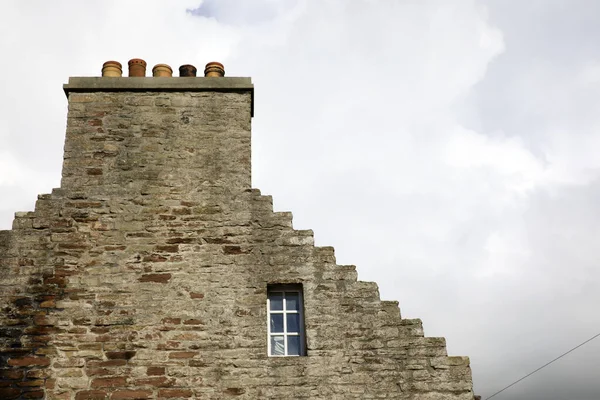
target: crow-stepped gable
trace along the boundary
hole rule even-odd
[[[222,64],[210,63],[205,70],[206,77],[195,77],[196,67],[182,65],[184,77],[171,77],[172,69],[161,63],[154,68],[155,77],[144,77],[146,64],[138,61],[130,63],[132,77],[122,77],[120,62],[106,62],[102,78],[71,78],[64,88],[69,103],[61,187],[38,197],[34,212],[17,212],[12,230],[0,232],[0,398],[5,399],[305,399],[381,399],[474,400],[468,357],[447,357],[444,338],[424,337],[420,320],[401,318],[397,302],[380,300],[377,284],[358,281],[354,266],[337,265],[332,247],[314,247],[312,230],[294,230],[291,212],[273,212],[271,197],[251,188],[251,119],[253,112],[253,86],[249,78],[225,78]]]

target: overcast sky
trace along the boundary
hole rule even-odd
[[[334,245],[339,264],[356,264],[360,279],[378,281],[383,298],[399,300],[404,318],[423,318],[426,336],[446,336],[450,355],[470,355],[476,392],[486,397],[594,335],[600,332],[600,273],[600,39],[600,1],[590,0],[437,0],[329,0],[81,1],[2,1],[0,23],[0,229],[10,229],[14,212],[32,210],[37,194],[59,187],[67,105],[61,86],[71,76],[99,76],[103,61],[143,57],[149,64],[166,63],[174,68],[189,62],[202,70],[206,61],[223,61],[228,76],[251,76],[255,85],[255,116],[253,122],[253,186],[274,197],[275,209],[293,211],[295,228],[314,230],[317,245]],[[600,400],[600,337],[493,399]]]

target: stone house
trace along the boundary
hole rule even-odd
[[[34,212],[16,212],[12,230],[0,232],[0,399],[9,399],[311,399],[377,399],[474,400],[468,357],[447,357],[444,338],[424,337],[420,319],[402,319],[396,301],[381,301],[376,283],[357,281],[355,266],[337,265],[332,247],[314,247],[312,230],[294,230],[291,212],[273,212],[272,198],[251,187],[251,126],[254,87],[249,78],[210,77],[94,77],[70,78],[64,89],[69,101],[61,187],[38,197]]]

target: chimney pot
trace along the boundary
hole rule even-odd
[[[105,77],[121,77],[122,75],[122,66],[120,62],[114,61],[110,60],[112,61],[107,61],[103,64],[102,69],[102,76]]]
[[[169,65],[165,64],[157,64],[153,67],[152,72],[154,77],[172,77],[172,69]]]
[[[186,65],[181,65],[179,68],[179,76],[182,77],[196,77],[197,70],[195,66],[188,64],[184,64]]]
[[[218,62],[210,62],[208,63],[207,63],[204,71],[205,75],[205,77],[223,77],[225,74],[224,65]]]
[[[147,64],[143,59],[135,58],[130,60],[129,60],[128,64],[129,68],[129,77],[145,77],[146,73],[146,68]]]

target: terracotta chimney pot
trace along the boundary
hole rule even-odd
[[[209,62],[206,66],[204,71],[205,75],[205,77],[223,77],[225,74],[224,65],[218,62]]]
[[[122,64],[116,61],[107,61],[103,64],[102,69],[102,76],[105,77],[121,77],[122,75]]]
[[[195,66],[188,64],[184,65],[179,66],[179,76],[182,77],[196,77],[197,70]]]
[[[129,60],[128,64],[129,68],[129,77],[145,77],[146,73],[146,68],[147,64],[144,60],[136,58]]]
[[[165,64],[157,64],[153,67],[152,72],[154,77],[172,77],[172,69],[169,65]]]

